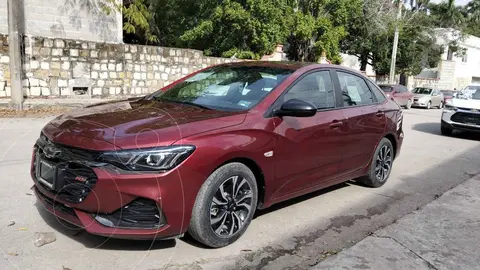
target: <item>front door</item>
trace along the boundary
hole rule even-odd
[[[336,177],[339,173],[339,167],[342,155],[344,128],[341,121],[343,117],[341,110],[336,110],[335,93],[330,71],[326,70],[312,72],[301,78],[279,98],[276,105],[292,99],[298,99],[312,103],[319,109],[314,117],[284,117],[275,119],[275,133],[278,134],[275,150],[275,163],[276,181],[274,199],[281,200],[298,195],[309,188]]]
[[[344,140],[345,148],[340,169],[344,175],[364,168],[369,163],[377,145],[385,130],[386,122],[386,116],[382,109],[382,105],[377,100],[377,96],[384,96],[375,94],[371,91],[379,91],[377,88],[370,89],[364,79],[352,73],[337,71],[338,78],[338,82],[343,94],[343,107],[342,111],[346,121]]]

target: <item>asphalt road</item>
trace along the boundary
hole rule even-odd
[[[372,232],[388,224],[430,202],[445,192],[480,172],[480,134],[458,134],[454,137],[441,136],[439,130],[440,110],[411,109],[405,112],[404,122],[405,138],[401,156],[395,161],[393,171],[389,180],[382,188],[374,189],[363,187],[350,182],[274,206],[270,209],[258,213],[244,236],[234,244],[225,248],[213,250],[200,246],[189,238],[165,241],[133,241],[109,239],[93,236],[79,230],[69,229],[70,225],[58,221],[38,204],[30,189],[32,182],[29,175],[29,165],[32,146],[42,127],[49,119],[0,119],[0,174],[1,178],[0,199],[0,269],[62,269],[62,266],[73,270],[82,269],[277,269],[304,269],[317,263],[328,253],[334,253],[359,241]],[[56,232],[57,241],[41,247],[34,247],[34,232]],[[14,225],[8,226],[14,220]]]

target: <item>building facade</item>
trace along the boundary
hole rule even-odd
[[[120,13],[114,12],[108,15],[101,8],[101,0],[13,0],[17,7],[18,18],[21,33],[30,36],[38,36],[54,38],[59,38],[83,40],[100,42],[121,43],[123,38],[122,27],[122,17]],[[8,34],[7,11],[7,0],[0,0],[0,34]]]

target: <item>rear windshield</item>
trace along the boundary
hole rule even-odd
[[[414,88],[416,89],[412,90],[413,93],[418,94],[431,94],[432,90],[433,89],[427,88]]]
[[[446,90],[441,90],[442,93],[446,96],[453,96],[454,95],[454,91]]]
[[[393,87],[388,85],[379,85],[379,86],[383,92],[391,92],[393,91]]]

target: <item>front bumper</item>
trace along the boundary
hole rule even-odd
[[[426,108],[429,102],[428,100],[414,100],[412,104],[412,107],[417,107]]]
[[[76,175],[73,179],[78,182],[67,184],[67,180],[62,187],[56,186],[53,190],[38,178],[37,167],[39,156],[35,149],[32,159],[31,175],[34,182],[33,190],[39,200],[49,212],[66,221],[82,228],[92,234],[108,237],[130,239],[166,239],[181,235],[187,231],[190,218],[190,214],[195,198],[191,193],[196,192],[194,187],[190,190],[184,190],[182,179],[201,181],[206,178],[196,172],[181,166],[168,172],[162,173],[138,173],[123,171],[112,166],[96,167],[88,167],[94,174],[95,182],[93,186],[87,187],[87,194],[81,197],[66,196],[76,193],[78,186],[85,187],[85,179],[91,180],[93,176],[85,177]],[[69,184],[71,193],[67,194],[63,191],[68,189]],[[75,164],[76,160],[62,163]]]
[[[443,109],[442,115],[441,124],[446,127],[451,129],[467,131],[480,132],[480,113],[473,112],[464,110],[459,110],[455,111],[451,110],[447,110]]]

